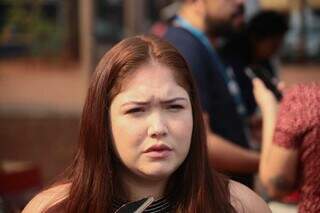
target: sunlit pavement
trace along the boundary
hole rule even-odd
[[[21,60],[13,61],[12,59],[8,61],[0,61],[0,108],[1,112],[6,112],[41,113],[48,112],[79,113],[80,114],[85,97],[88,83],[87,75],[82,73],[80,67],[77,63],[65,62],[57,62],[53,61],[47,62],[40,61]]]

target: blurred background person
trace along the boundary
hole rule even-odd
[[[315,83],[311,84],[302,84],[294,86],[284,93],[284,97],[278,109],[278,105],[273,95],[263,84],[259,79],[254,79],[254,90],[256,99],[262,113],[263,121],[263,138],[261,160],[259,174],[261,181],[268,193],[272,198],[282,198],[294,190],[299,189],[300,194],[299,207],[299,213],[310,212],[315,213],[320,211],[320,146],[319,142],[320,134],[320,84]]]
[[[250,19],[243,29],[227,40],[226,44],[219,49],[219,53],[225,64],[233,69],[237,80],[239,84],[246,107],[248,117],[252,116],[256,110],[256,105],[253,93],[253,88],[251,79],[245,74],[245,70],[249,68],[253,70],[253,72],[257,69],[267,75],[272,79],[278,80],[278,72],[276,64],[279,59],[277,57],[280,50],[283,44],[283,40],[288,29],[288,25],[286,16],[276,11],[261,11]]]
[[[233,178],[251,187],[253,183],[253,173],[257,171],[259,162],[259,154],[249,149],[249,139],[247,136],[247,128],[243,119],[245,112],[245,108],[237,82],[235,78],[234,73],[227,71],[216,51],[210,42],[207,33],[215,34],[218,36],[233,29],[233,18],[238,16],[239,12],[243,6],[243,1],[234,0],[230,1],[218,0],[186,0],[182,2],[180,10],[170,26],[165,33],[164,38],[177,48],[187,61],[197,82],[197,87],[201,98],[201,102],[206,122],[209,154],[214,166],[221,171],[228,173]]]

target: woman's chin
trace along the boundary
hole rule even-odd
[[[145,177],[151,180],[161,180],[166,179],[175,171],[171,169],[170,170],[167,166],[166,168],[155,168],[145,169],[140,172],[143,174],[144,178]]]
[[[140,171],[143,176],[149,177],[153,179],[162,179],[167,178],[173,174],[177,169],[180,165],[180,163],[176,161],[168,161],[166,162],[159,162],[147,163],[140,167]]]

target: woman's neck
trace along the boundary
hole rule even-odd
[[[129,201],[134,201],[142,199],[148,197],[152,197],[157,200],[163,197],[165,189],[167,183],[167,179],[159,180],[147,180],[137,176],[133,175],[130,175],[126,174],[128,175],[123,175],[121,178],[124,189],[126,193],[126,196]]]

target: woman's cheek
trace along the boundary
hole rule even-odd
[[[193,126],[193,121],[191,113],[189,114],[185,114],[179,119],[174,119],[173,123],[172,121],[172,126],[170,129],[175,132],[174,133],[175,137],[180,141],[177,142],[182,143],[186,143],[191,142],[191,138]]]

